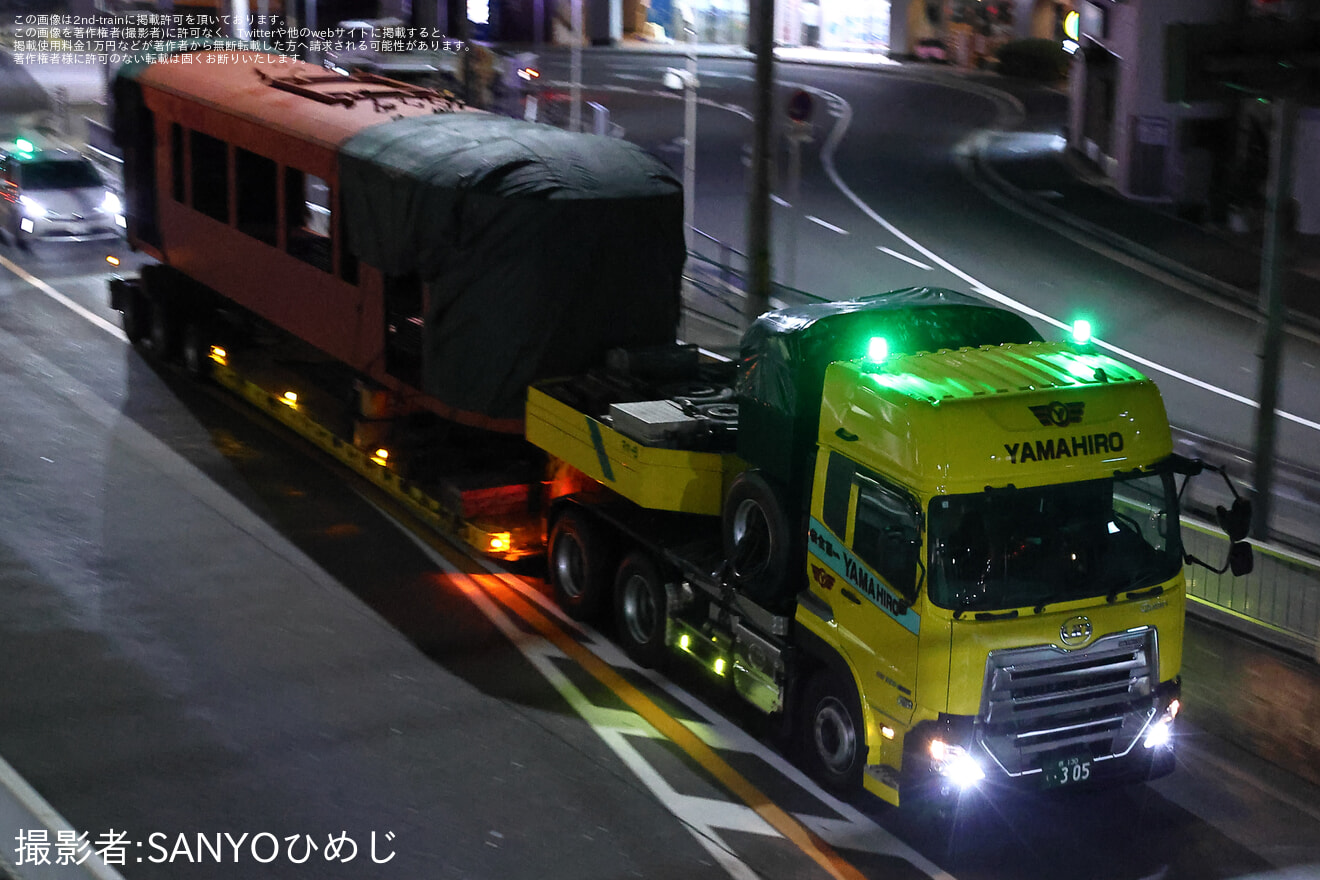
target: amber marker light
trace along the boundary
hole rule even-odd
[[[119,258],[113,255],[107,255],[105,259],[107,263],[113,266],[118,266],[122,263]]]

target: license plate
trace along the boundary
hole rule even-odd
[[[1054,760],[1046,763],[1043,769],[1043,787],[1051,788],[1082,783],[1088,780],[1091,772],[1091,758],[1082,756],[1074,756]]]

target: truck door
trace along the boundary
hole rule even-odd
[[[812,522],[812,565],[821,567],[810,579],[814,593],[832,607],[840,643],[837,647],[847,656],[861,677],[866,700],[877,709],[903,723],[910,719],[915,689],[919,617],[910,605],[919,584],[920,516],[917,504],[907,493],[839,453],[831,453],[821,514],[825,522]]]

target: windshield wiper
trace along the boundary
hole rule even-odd
[[[1003,612],[977,612],[974,616],[976,620],[980,621],[1006,619],[1012,619],[1018,617],[1019,613],[1017,609],[1013,609]]]

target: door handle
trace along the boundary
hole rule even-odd
[[[841,588],[840,592],[843,597],[854,604],[861,605],[862,601],[853,591],[845,587],[846,588]]]

